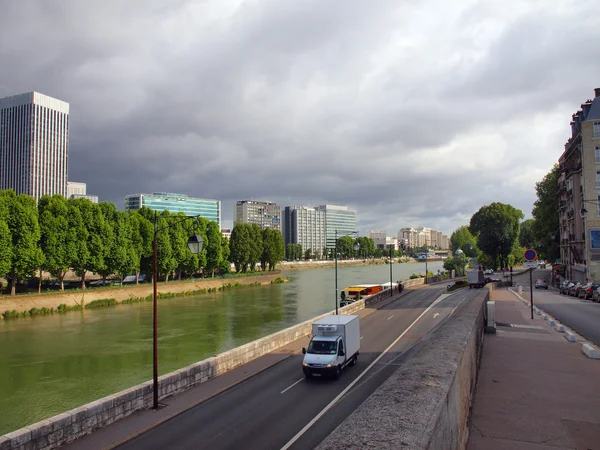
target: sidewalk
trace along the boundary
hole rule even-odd
[[[531,321],[529,308],[522,304],[508,289],[500,289],[491,293],[496,306],[497,335],[485,335],[481,364],[470,422],[467,450],[496,449],[524,450],[561,449],[594,450],[600,449],[600,360],[589,359],[581,351],[581,341],[570,343],[537,314]]]

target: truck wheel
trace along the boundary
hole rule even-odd
[[[338,365],[334,373],[334,379],[337,380],[340,378],[341,374],[341,369],[339,365]]]
[[[354,355],[352,359],[349,364],[351,366],[355,366],[357,362],[357,355]]]

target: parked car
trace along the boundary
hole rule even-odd
[[[582,285],[580,282],[576,282],[578,283],[574,283],[571,287],[570,285],[568,293],[570,296],[576,296],[578,295],[578,291],[581,289]]]
[[[548,283],[546,280],[542,279],[538,279],[535,283],[535,288],[537,289],[539,288],[548,289]]]
[[[569,280],[565,280],[561,282],[559,286],[559,292],[562,294],[566,294],[567,292],[567,288],[570,282]]]
[[[593,297],[593,292],[597,290],[598,286],[591,283],[587,283],[587,284],[583,286],[581,290],[579,292],[579,298],[586,299],[592,299]]]
[[[484,271],[485,276],[486,275],[490,275],[494,274],[494,271],[492,269],[488,269]]]
[[[592,300],[595,302],[599,302],[600,300],[600,286],[598,286],[598,288],[594,290],[593,289]]]

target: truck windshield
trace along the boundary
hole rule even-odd
[[[337,342],[333,341],[327,341],[311,340],[307,349],[307,353],[318,354],[336,354],[337,348]]]

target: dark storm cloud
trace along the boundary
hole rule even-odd
[[[543,1],[539,2],[461,1],[406,5],[396,1],[203,1],[108,1],[102,2],[25,0],[3,4],[0,19],[0,96],[35,90],[68,101],[71,106],[70,179],[88,182],[88,191],[121,205],[125,193],[169,191],[223,200],[224,219],[230,219],[234,201],[247,198],[271,200],[283,204],[343,204],[358,209],[361,230],[384,228],[394,235],[401,226],[430,226],[450,233],[482,205],[495,201],[508,202],[529,214],[535,196],[534,185],[556,161],[567,139],[569,117],[599,84],[599,36],[594,2]]]

